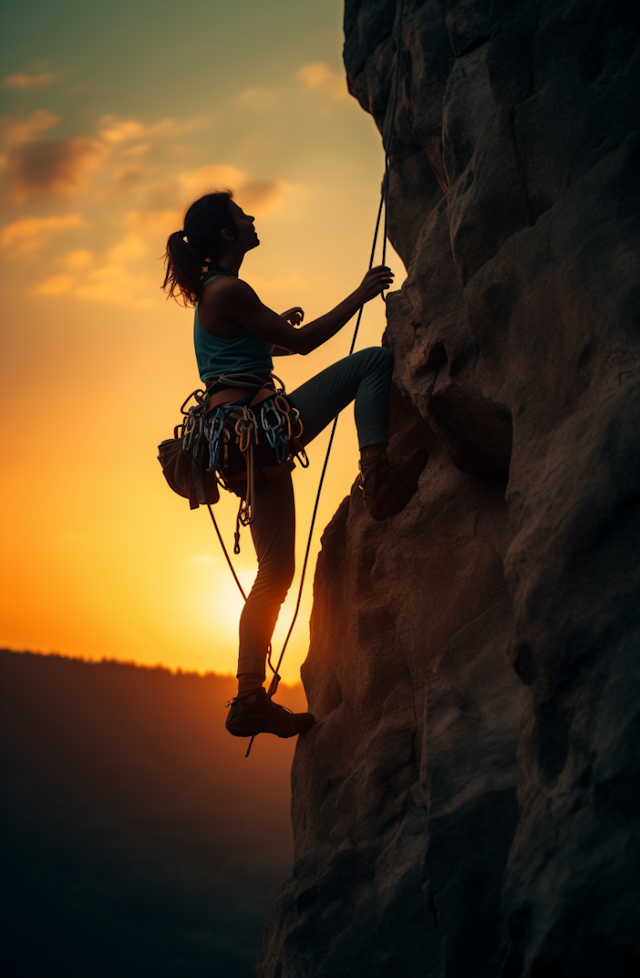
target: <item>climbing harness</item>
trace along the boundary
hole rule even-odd
[[[383,141],[385,148],[385,167],[368,268],[372,268],[376,250],[383,208],[384,212],[383,235],[381,265],[386,264],[386,253],[388,225],[388,206],[391,151],[394,140],[394,130],[401,58],[401,44],[404,22],[404,0],[400,0],[395,41],[396,47],[396,54],[390,102],[391,110],[388,123],[384,126]],[[270,643],[268,650],[267,661],[273,674],[268,691],[268,696],[272,698],[276,692],[281,678],[279,671],[299,613],[314,530],[320,499],[338,422],[337,415],[332,426],[314,503],[294,612],[276,666],[273,666],[271,657],[272,651]],[[226,548],[211,506],[207,506],[225,557],[241,594],[246,602],[246,595],[240,583]],[[361,322],[364,306],[360,306],[349,351],[349,357],[353,354]],[[256,734],[251,739],[245,755],[248,759]],[[381,298],[386,304],[386,298],[383,291]],[[305,467],[309,466],[305,455]],[[238,530],[236,525],[236,546]]]
[[[173,490],[190,499],[191,508],[216,503],[219,498],[219,485],[241,497],[236,523],[234,554],[240,553],[240,525],[249,526],[254,519],[255,480],[273,478],[288,468],[292,470],[294,457],[304,468],[308,466],[308,459],[301,440],[304,428],[298,411],[288,399],[282,382],[273,372],[267,380],[255,374],[224,374],[209,389],[193,391],[181,406],[183,422],[174,429],[174,438],[164,441],[159,447],[159,458],[166,478]],[[211,392],[222,385],[224,389]]]

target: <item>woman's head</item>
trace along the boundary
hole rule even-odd
[[[171,234],[168,239],[165,257],[166,272],[163,288],[173,298],[180,296],[185,304],[195,304],[200,297],[200,282],[204,266],[210,262],[214,263],[230,252],[237,253],[240,260],[246,252],[259,244],[251,216],[245,214],[233,200],[233,191],[227,190],[208,194],[195,201],[188,209],[185,215],[182,229]]]

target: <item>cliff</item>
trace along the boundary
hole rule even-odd
[[[413,978],[525,978],[634,975],[640,960],[637,915],[640,884],[638,595],[640,386],[638,380],[638,5],[620,0],[404,0],[346,0],[345,61],[351,91],[384,134],[390,161],[389,235],[409,271],[403,288],[389,296],[387,340],[396,357],[392,455],[423,442],[432,452],[417,495],[403,513],[381,525],[370,520],[355,488],[326,530],[316,576],[311,645],[302,675],[317,726],[298,743],[293,770],[294,870],[279,896],[257,961],[258,978]],[[400,58],[397,99],[392,100],[395,59]]]

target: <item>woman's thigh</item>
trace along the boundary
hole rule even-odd
[[[304,426],[303,443],[307,445],[355,398],[359,387],[365,375],[370,374],[373,380],[372,395],[387,396],[391,377],[393,358],[389,351],[381,347],[373,347],[358,352],[337,362],[323,370],[291,393],[290,399],[299,411]],[[375,378],[379,374],[377,384]]]
[[[295,535],[295,505],[292,481],[290,472],[284,472],[276,478],[256,481],[255,514],[251,527],[251,533],[258,560],[260,581],[268,580],[277,588],[288,588],[294,573]]]

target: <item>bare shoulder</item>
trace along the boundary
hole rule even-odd
[[[258,298],[255,292],[248,283],[233,276],[222,276],[210,280],[204,287],[202,295],[201,304],[233,302],[235,305],[239,302],[255,302]]]

